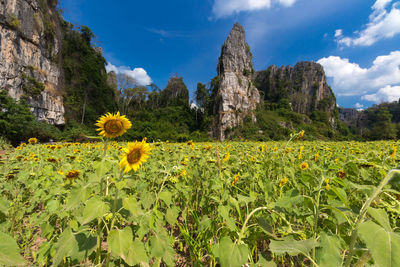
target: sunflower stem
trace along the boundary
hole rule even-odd
[[[358,235],[358,227],[363,221],[366,214],[367,210],[372,203],[379,195],[382,192],[383,188],[390,180],[395,174],[400,174],[400,170],[396,169],[393,169],[389,171],[389,172],[379,185],[375,190],[371,196],[363,205],[360,211],[360,213],[357,219],[352,232],[351,240],[349,248],[349,252],[346,259],[344,266],[346,267],[350,266],[351,262],[354,252],[354,248]]]

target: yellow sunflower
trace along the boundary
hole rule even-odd
[[[287,176],[286,178],[285,176],[284,178],[280,180],[279,186],[282,187],[286,184],[287,184],[288,180]]]
[[[108,138],[114,138],[123,135],[126,131],[132,127],[132,123],[125,116],[121,116],[119,112],[118,111],[115,115],[110,113],[104,114],[106,115],[101,116],[95,125],[99,127],[96,131],[100,131],[99,135]]]
[[[306,170],[309,166],[310,165],[306,162],[303,162],[300,166],[300,167],[302,170]]]
[[[34,137],[33,138],[29,138],[28,141],[30,144],[36,144],[38,141],[38,139]]]
[[[126,173],[133,169],[136,172],[140,167],[146,160],[149,157],[151,148],[150,148],[149,144],[145,142],[145,139],[141,142],[135,141],[134,143],[132,142],[128,143],[127,147],[122,149],[125,153],[126,154],[122,155],[122,159],[119,163],[119,167],[122,169],[125,168],[124,171]]]

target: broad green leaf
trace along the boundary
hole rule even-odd
[[[159,198],[164,201],[167,206],[170,206],[172,203],[172,193],[168,191],[163,191],[159,194]]]
[[[83,225],[88,223],[92,221],[93,219],[101,217],[106,213],[109,211],[109,206],[98,197],[96,196],[87,201],[86,204],[85,208],[84,208],[82,217],[80,219],[80,223]]]
[[[310,239],[297,241],[289,238],[284,239],[286,240],[280,241],[271,240],[270,247],[271,252],[280,255],[287,253],[292,256],[295,256],[299,254],[308,255],[310,250],[318,245],[318,242],[314,239]]]
[[[1,265],[10,266],[16,266],[25,265],[27,264],[24,259],[20,254],[20,250],[16,242],[12,237],[7,234],[0,232],[0,263]]]
[[[277,266],[275,262],[271,261],[267,261],[261,254],[257,263],[251,266],[264,267],[275,267]]]
[[[57,241],[56,248],[56,254],[53,260],[53,263],[56,267],[60,264],[64,257],[67,257],[72,255],[74,251],[78,251],[78,244],[76,240],[74,235],[69,227],[65,229],[64,230]]]
[[[217,260],[221,265],[221,267],[239,267],[246,263],[248,258],[248,250],[247,245],[243,244],[238,245],[238,244],[232,242],[232,240],[228,237],[222,237],[220,241],[214,246],[212,250],[213,254],[217,259]]]
[[[166,213],[165,217],[167,221],[170,225],[174,225],[176,223],[178,215],[179,215],[179,211],[177,207],[175,206],[171,207],[173,208],[168,208]]]
[[[97,240],[96,236],[93,236],[87,233],[80,233],[74,236],[78,244],[78,250],[74,251],[73,252],[71,256],[72,259],[77,261],[80,262],[86,258],[88,258],[95,249],[96,248]]]
[[[152,236],[150,239],[150,247],[151,255],[159,258],[163,257],[164,254],[166,250],[165,241],[160,238],[160,236],[156,235],[158,236]]]
[[[144,209],[146,210],[150,209],[150,207],[154,204],[155,200],[155,198],[154,194],[149,192],[144,192],[146,193],[142,194],[141,201],[140,201]]]
[[[231,218],[229,214],[229,210],[230,210],[228,206],[226,206],[220,205],[218,208],[218,212],[221,217],[225,220],[229,229],[233,231],[236,231],[236,227],[235,220]]]
[[[333,267],[342,266],[342,262],[340,242],[339,238],[335,236],[331,236],[326,234],[325,232],[321,232],[320,241],[320,246],[316,251],[316,255],[317,263],[318,263],[320,267]]]
[[[123,201],[123,207],[127,210],[129,211],[132,216],[137,216],[143,214],[143,213],[140,207],[140,204],[139,204],[134,196],[129,196],[128,198],[124,198]]]
[[[130,227],[125,227],[124,229],[120,230],[111,230],[107,240],[108,245],[111,251],[114,255],[118,256],[128,263],[127,261],[128,259],[129,248],[134,245],[133,244],[133,236],[132,231]]]
[[[270,236],[276,239],[276,237],[271,226],[267,221],[267,220],[262,217],[258,217],[257,220],[258,224],[265,233]]]
[[[395,232],[389,231],[377,224],[371,221],[366,221],[359,225],[358,229],[360,238],[365,242],[372,255],[373,260],[377,266],[394,267],[400,266],[400,234]]]
[[[132,266],[135,265],[139,264],[143,266],[148,266],[149,259],[145,250],[144,243],[137,239],[135,240],[134,240],[132,245],[129,247],[128,251],[128,255],[126,261],[126,263]]]
[[[348,206],[348,202],[347,195],[343,189],[335,186],[333,185],[331,185],[331,189],[335,194],[343,203],[344,204],[347,206]]]
[[[0,212],[1,212],[5,215],[7,216],[8,214],[9,204],[8,200],[1,196],[0,197]]]
[[[67,211],[70,210],[77,208],[80,204],[86,201],[87,196],[87,192],[86,188],[82,187],[78,187],[72,189],[67,199],[65,208]]]
[[[367,210],[368,214],[380,225],[387,231],[392,231],[392,230],[388,216],[384,209],[377,209],[369,207]]]

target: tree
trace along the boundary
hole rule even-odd
[[[28,106],[22,99],[20,103],[18,103],[12,98],[8,96],[5,90],[0,91],[0,135],[5,137],[15,145],[19,142],[28,138],[28,129],[32,123],[35,119]]]
[[[208,91],[205,84],[198,82],[196,91],[195,92],[195,99],[198,106],[200,108],[204,110],[207,105],[210,95],[209,97]]]
[[[133,98],[135,94],[132,89],[135,88],[137,84],[137,81],[132,77],[122,73],[119,73],[117,76],[118,91],[119,97],[119,107],[122,114],[127,114],[128,109],[129,105]]]
[[[375,140],[391,139],[395,139],[397,135],[395,124],[392,123],[392,116],[389,111],[387,107],[380,107],[376,112],[375,119],[374,117],[373,122],[371,130],[370,137]]]

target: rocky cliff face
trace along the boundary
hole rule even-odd
[[[215,83],[215,102],[214,111],[216,114],[213,125],[213,136],[222,141],[226,138],[226,131],[239,125],[247,115],[251,115],[255,121],[255,117],[252,112],[260,101],[260,96],[257,88],[253,85],[252,74],[254,72],[252,64],[252,56],[248,45],[245,40],[245,35],[244,28],[236,22],[231,31],[222,48],[217,68],[218,76],[214,79]]]
[[[335,123],[335,117],[336,99],[331,89],[326,82],[326,77],[323,68],[320,64],[313,62],[299,62],[294,67],[288,66],[283,66],[279,68],[273,65],[264,71],[256,72],[254,76],[255,83],[258,89],[264,92],[264,97],[266,101],[278,103],[283,99],[288,99],[293,111],[310,116],[314,111],[320,111],[327,112],[329,116],[329,120],[333,126]]]
[[[22,98],[26,99],[37,119],[41,121],[46,121],[53,124],[60,125],[64,124],[64,112],[63,99],[61,94],[62,82],[62,72],[60,56],[61,44],[61,36],[56,8],[57,1],[53,0],[4,0],[0,2],[0,90],[7,90],[9,95],[18,100]]]

